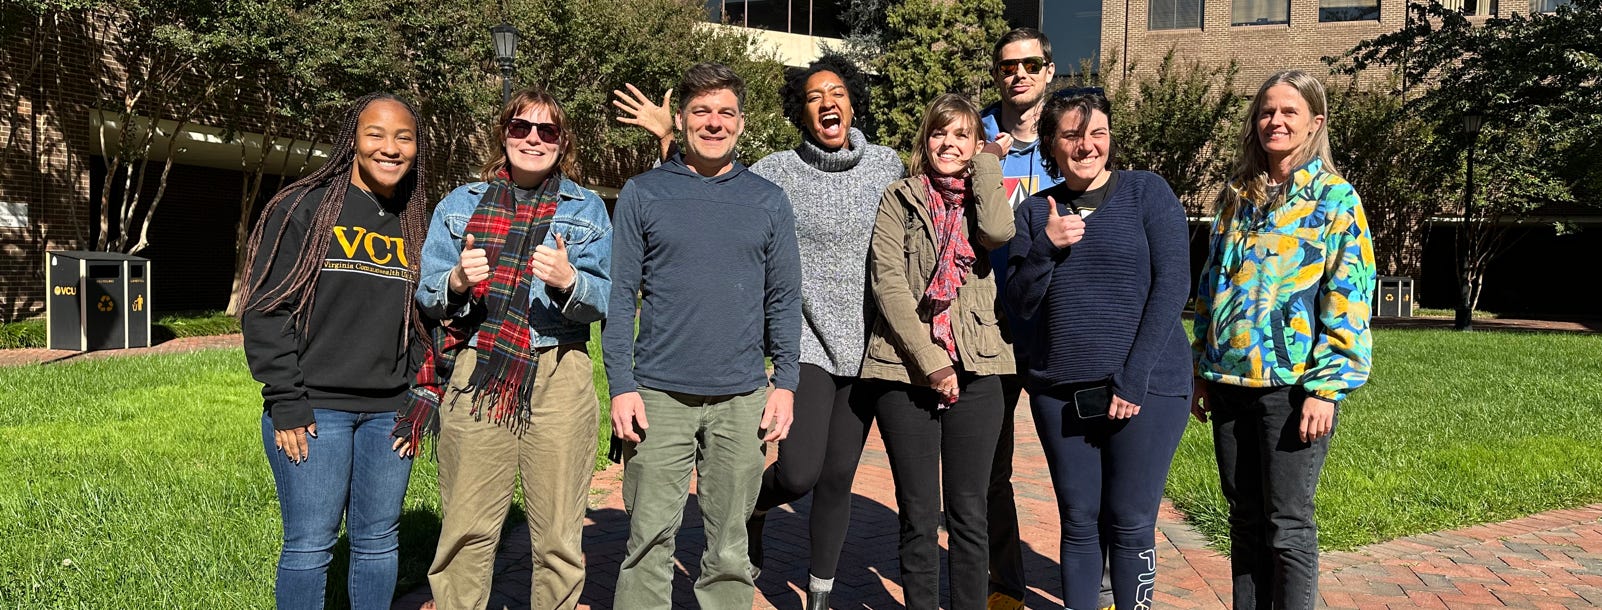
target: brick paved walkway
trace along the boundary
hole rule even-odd
[[[1589,608],[1602,606],[1602,503],[1582,509],[1552,512],[1507,522],[1391,541],[1352,552],[1325,554],[1321,590],[1327,607],[1359,609],[1414,608]],[[855,486],[853,518],[831,602],[841,609],[902,609],[896,554],[896,522],[892,484],[882,444],[874,433],[864,455]],[[1227,608],[1231,581],[1228,560],[1207,548],[1201,535],[1184,523],[1181,515],[1165,504],[1159,519],[1159,572],[1155,608]],[[1040,446],[1024,437],[1017,450],[1015,482],[1024,537],[1028,580],[1032,585],[1031,608],[1061,608],[1056,558],[1058,530],[1054,500]],[[583,542],[591,564],[580,608],[608,609],[628,530],[619,492],[621,468],[615,466],[594,475],[592,507]],[[806,499],[792,507],[771,512],[766,530],[767,565],[759,580],[756,609],[801,610],[807,577]],[[497,563],[492,608],[528,608],[529,554],[527,530],[522,525],[510,530]],[[691,590],[703,538],[693,508],[678,539],[675,608],[695,608]],[[396,603],[395,609],[414,610],[430,597],[425,589],[408,594]],[[1018,430],[1033,430],[1026,409],[1019,411]]]

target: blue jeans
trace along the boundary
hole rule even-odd
[[[1113,420],[1103,417],[1080,419],[1071,393],[1084,385],[1031,394],[1031,406],[1057,497],[1061,528],[1060,561],[1065,607],[1080,610],[1100,607],[1105,549],[1117,608],[1151,608],[1155,589],[1156,571],[1155,524],[1167,475],[1187,422],[1189,398],[1148,394],[1139,414],[1128,420]]]
[[[389,609],[394,595],[398,566],[398,523],[413,461],[391,451],[391,433],[395,421],[393,413],[362,413],[314,409],[318,437],[309,439],[308,458],[297,466],[275,448],[272,421],[264,414],[262,418],[262,436],[280,504],[283,529],[283,546],[277,566],[275,596],[278,609],[323,609],[328,568],[344,517],[350,541],[348,584],[352,610]]]

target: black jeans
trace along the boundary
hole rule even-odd
[[[1039,393],[1030,397],[1035,424],[1046,455],[1056,495],[1061,526],[1060,563],[1065,607],[1086,610],[1108,606],[1100,600],[1103,578],[1104,552],[1109,556],[1112,587],[1119,608],[1152,608],[1156,577],[1155,523],[1169,469],[1188,418],[1189,398],[1148,394],[1140,413],[1127,421],[1105,418],[1079,419],[1071,392],[1085,386],[1070,386],[1067,390]]]
[[[766,511],[802,498],[810,491],[813,495],[810,516],[810,575],[822,579],[834,578],[851,514],[851,488],[866,438],[872,424],[875,405],[871,384],[855,377],[835,376],[813,364],[801,364],[799,384],[795,394],[794,421],[786,439],[779,442],[777,461],[765,471],[756,505],[757,511]]]
[[[1003,395],[1003,416],[991,472],[988,493],[989,571],[990,589],[1023,601],[1027,593],[1017,512],[1012,483],[1015,436],[1015,410],[1022,391],[1022,375],[1000,375]]]
[[[940,509],[944,503],[948,546],[949,608],[967,610],[986,607],[988,568],[987,494],[993,457],[1002,419],[1002,387],[998,376],[959,373],[959,401],[948,409],[937,409],[938,397],[931,388],[887,381],[879,401],[877,416],[892,471],[900,523],[900,567],[906,607],[910,610],[934,610],[940,607],[939,539]]]
[[[1307,395],[1301,387],[1249,388],[1209,382],[1207,386],[1221,486],[1229,508],[1234,609],[1238,610],[1271,609],[1301,610],[1315,607],[1319,568],[1314,496],[1333,433],[1306,444],[1299,439],[1301,406]]]

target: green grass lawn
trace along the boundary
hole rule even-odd
[[[0,369],[0,481],[0,608],[270,608],[279,534],[278,507],[259,432],[260,386],[250,378],[241,349],[227,349]],[[402,561],[399,593],[424,585],[439,529],[436,467],[430,459],[416,462],[402,520]],[[344,607],[344,560],[348,547],[341,541],[330,575],[331,607]],[[602,423],[599,465],[603,464],[610,424]],[[595,377],[599,400],[607,390],[597,357]],[[602,401],[601,422],[609,422]]]
[[[1344,404],[1317,496],[1321,546],[1327,549],[1348,549],[1392,538],[1512,518],[1541,511],[1602,501],[1602,336],[1381,329],[1375,332],[1375,367],[1370,381]],[[1167,494],[1220,549],[1227,540],[1226,514],[1212,452],[1210,426],[1192,422],[1185,435],[1169,479]]]
[[[0,369],[0,554],[0,608],[155,607],[200,608],[269,608],[279,532],[277,506],[259,435],[260,387],[249,378],[240,349],[108,359]],[[1378,540],[1602,501],[1602,375],[1602,336],[1403,330],[1378,331],[1377,366],[1372,382],[1346,403],[1319,495],[1324,547],[1349,548]],[[1207,427],[1191,425],[1170,478],[1169,494],[1215,541],[1223,537],[1223,512]],[[432,461],[417,460],[403,518],[400,592],[422,585],[438,532],[437,479]],[[343,606],[343,560],[338,558],[329,575],[334,608]],[[608,433],[604,383],[595,360],[603,456]]]

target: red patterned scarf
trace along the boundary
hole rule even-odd
[[[931,328],[934,341],[943,347],[954,362],[959,361],[952,326],[950,308],[976,259],[976,255],[963,230],[966,204],[970,194],[965,178],[925,174],[924,180],[929,192],[929,211],[932,218],[937,257],[934,273],[924,295],[924,306],[931,315]]]
[[[469,387],[473,392],[472,415],[487,411],[493,423],[510,423],[511,414],[528,411],[537,359],[532,350],[528,312],[536,279],[529,269],[532,253],[548,233],[559,200],[560,172],[553,172],[529,200],[517,201],[508,175],[502,169],[483,196],[466,228],[493,263],[491,278],[472,287],[470,295],[476,311],[463,320],[445,320],[435,329],[435,349],[426,356],[397,424],[396,436],[409,436],[415,443],[432,424],[459,352],[476,333],[477,359]]]

